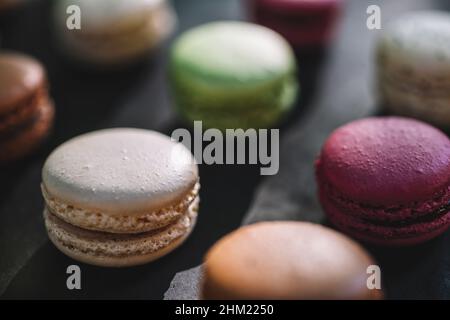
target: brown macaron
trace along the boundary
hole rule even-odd
[[[204,275],[201,294],[204,299],[336,299],[381,299],[383,295],[381,289],[368,289],[368,266],[376,265],[374,261],[360,245],[340,233],[319,225],[301,222],[266,222],[243,227],[226,236],[211,248],[206,257],[204,267]]]
[[[48,94],[46,73],[43,67],[37,60],[25,55],[14,53],[0,53],[0,162],[8,162],[24,156],[33,151],[42,141],[47,135],[53,123],[54,112],[54,108]]]

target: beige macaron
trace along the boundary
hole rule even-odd
[[[54,13],[55,27],[55,33],[64,52],[68,55],[82,61],[102,66],[107,66],[127,64],[144,57],[159,46],[174,30],[176,23],[176,16],[169,2],[165,0],[76,0],[61,0],[56,2]],[[79,8],[80,13],[79,28],[67,27],[69,19],[68,8]],[[77,11],[70,11],[74,15]]]
[[[378,103],[389,112],[394,114],[416,118],[444,128],[450,128],[450,13],[443,11],[414,11],[402,15],[386,28],[379,39],[376,48],[376,89]]]
[[[80,136],[68,141],[59,147],[48,157],[42,172],[42,191],[46,205],[44,216],[49,238],[64,253],[77,260],[95,265],[119,267],[146,263],[162,256],[179,246],[187,237],[195,226],[199,200],[199,184],[198,169],[190,152],[182,145],[174,142],[168,137],[153,131],[121,128],[97,131]]]
[[[382,290],[367,288],[368,267],[375,265],[374,261],[362,247],[342,234],[322,226],[304,222],[266,222],[243,227],[225,237],[212,247],[205,258],[204,275],[201,294],[204,299],[382,299]]]

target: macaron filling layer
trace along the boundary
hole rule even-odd
[[[119,215],[110,214],[105,212],[83,209],[55,198],[49,194],[44,185],[41,186],[42,192],[48,207],[52,213],[61,219],[73,225],[90,230],[96,230],[117,233],[139,233],[154,230],[160,228],[169,224],[183,216],[191,204],[198,200],[198,195],[201,183],[197,182],[192,189],[177,203],[154,211],[129,214],[124,213]]]
[[[359,235],[358,238],[364,240],[376,243],[383,243],[383,240],[388,240],[393,244],[400,240],[411,241],[411,243],[420,242],[426,239],[431,239],[448,229],[450,221],[450,211],[447,207],[447,213],[437,215],[431,214],[427,221],[420,220],[415,222],[410,222],[406,225],[396,224],[381,224],[365,219],[361,219],[348,215],[343,211],[329,203],[329,199],[321,197],[324,208],[326,208],[328,217],[332,223],[340,229],[352,235]]]
[[[350,215],[369,219],[381,223],[385,222],[392,223],[399,222],[403,223],[410,219],[415,220],[426,217],[435,212],[440,212],[447,206],[450,201],[450,180],[448,185],[445,189],[438,192],[428,200],[421,201],[417,201],[413,203],[393,206],[376,206],[357,202],[344,195],[336,188],[329,183],[324,182],[324,178],[320,178],[320,169],[318,169],[319,180],[324,194],[334,203]],[[317,168],[321,168],[319,164]]]
[[[321,184],[319,195],[329,218],[333,224],[344,230],[363,234],[366,239],[373,236],[374,240],[379,240],[380,238],[399,239],[416,238],[420,235],[426,236],[433,234],[438,234],[446,230],[450,224],[450,201],[449,196],[450,185],[445,191],[440,204],[427,202],[416,204],[410,204],[411,208],[405,205],[394,208],[376,208],[372,206],[356,203],[353,201],[340,197],[335,197],[336,191],[333,192],[329,185]]]
[[[50,104],[46,86],[44,85],[38,89],[32,95],[25,98],[20,102],[17,105],[14,109],[4,114],[0,114],[0,140],[9,138],[20,132],[27,127],[33,124],[39,118],[40,110],[43,106]]]
[[[115,257],[117,258],[144,255],[155,253],[168,246],[179,238],[186,237],[192,229],[196,221],[198,206],[198,201],[194,201],[187,209],[180,218],[170,224],[159,229],[137,234],[116,234],[98,231],[92,231],[77,227],[70,224],[59,218],[46,208],[44,212],[45,223],[51,240],[77,254],[84,254],[93,257]]]

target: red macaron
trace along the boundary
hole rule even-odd
[[[400,117],[373,117],[352,122],[334,131],[326,142],[316,163],[316,174],[321,204],[331,223],[344,232],[359,240],[380,245],[411,245],[427,241],[443,233],[450,226],[450,139],[438,129],[419,121]]]
[[[333,34],[333,30],[337,19],[341,10],[343,0],[248,0],[248,6],[251,17],[255,22],[270,28],[276,31],[285,37],[295,49],[316,48],[326,46]]]

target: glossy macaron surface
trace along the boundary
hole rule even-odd
[[[0,115],[17,107],[17,103],[26,99],[33,95],[38,88],[44,85],[44,70],[38,62],[27,56],[14,53],[2,53],[0,56]]]
[[[44,66],[37,60],[32,57],[19,53],[4,51],[0,55],[0,162],[5,163],[10,163],[26,156],[36,149],[48,135],[53,124],[54,114],[54,108],[52,100],[49,96],[48,91],[48,83]]]
[[[339,233],[319,225],[295,222],[273,222],[271,223],[260,223],[243,227],[225,237],[213,246],[205,258],[203,290],[203,298],[210,299],[366,299],[381,298],[380,290],[368,290],[366,282],[367,276],[366,269],[374,263],[371,257],[356,243]]]

